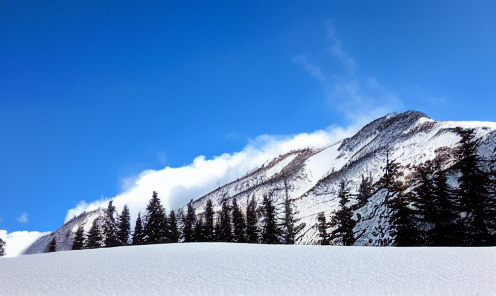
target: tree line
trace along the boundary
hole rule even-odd
[[[456,163],[448,169],[442,169],[442,160],[438,158],[427,162],[416,168],[412,178],[405,181],[399,180],[402,175],[401,166],[395,161],[390,159],[390,151],[386,150],[386,162],[383,176],[374,184],[370,178],[362,177],[357,196],[352,196],[346,188],[346,181],[341,181],[338,192],[339,208],[332,215],[328,223],[323,212],[318,214],[318,224],[319,242],[323,245],[352,245],[356,240],[353,230],[357,222],[352,211],[364,206],[369,198],[381,191],[385,195],[386,219],[391,235],[379,241],[379,245],[412,246],[496,246],[496,161],[495,152],[486,160],[476,153],[480,143],[475,137],[475,130],[457,128],[456,132],[461,136],[460,145],[456,151]],[[385,232],[380,224],[376,232]],[[357,202],[353,205],[349,205],[352,198]]]

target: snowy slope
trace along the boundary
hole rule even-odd
[[[0,296],[59,295],[149,295],[374,295],[468,295],[486,296],[496,295],[496,248],[393,248],[260,245],[213,243],[184,244],[137,246],[52,253],[6,258],[0,258]]]

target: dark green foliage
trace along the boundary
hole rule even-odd
[[[214,215],[212,202],[209,198],[206,203],[205,212],[205,223],[203,231],[204,240],[207,242],[210,242],[214,241]]]
[[[458,180],[459,185],[457,195],[460,209],[463,214],[459,224],[462,234],[462,244],[469,246],[485,246],[496,245],[496,239],[495,235],[496,229],[496,200],[491,197],[491,189],[492,183],[490,170],[488,170],[489,164],[480,157],[477,153],[477,148],[479,141],[475,139],[474,130],[457,128],[457,133],[461,136],[460,147],[457,152],[458,160],[456,167],[461,174]]]
[[[364,177],[364,175],[362,175],[362,179],[360,184],[359,187],[357,198],[359,203],[358,206],[360,207],[366,204],[368,200],[373,194],[373,182],[372,177]]]
[[[413,194],[407,194],[399,193],[389,201],[389,205],[392,210],[389,220],[391,229],[391,234],[394,238],[394,246],[416,246],[421,245],[421,234],[418,228],[417,218],[416,220],[417,211],[410,206],[413,198]]]
[[[93,249],[102,247],[102,232],[100,224],[101,222],[101,218],[99,217],[95,219],[94,219],[91,227],[87,235],[85,242],[85,249]]]
[[[242,213],[239,208],[239,207],[235,198],[233,198],[232,205],[233,213],[232,211],[234,229],[233,236],[233,241],[236,242],[240,243],[244,243],[246,242],[245,233],[246,224]]]
[[[161,204],[158,194],[154,191],[147,207],[146,223],[143,231],[145,244],[152,244],[167,243],[167,221],[166,217],[165,210]]]
[[[286,178],[284,181],[286,191],[284,203],[284,215],[282,225],[283,226],[282,233],[282,242],[285,244],[294,244],[297,236],[305,226],[305,223],[297,224],[299,220],[294,217],[298,213],[295,209],[293,202],[289,197],[287,189]]]
[[[270,193],[269,195],[265,194],[263,198],[263,226],[261,238],[261,243],[266,244],[280,244],[281,231],[280,226],[277,224],[275,207],[273,204],[272,196]]]
[[[117,237],[118,245],[123,246],[128,245],[129,243],[129,239],[131,231],[130,217],[130,213],[128,208],[125,204],[124,207],[122,211],[120,216],[118,216],[118,226]]]
[[[346,188],[345,182],[341,180],[338,195],[339,200],[340,208],[336,211],[331,220],[330,225],[333,229],[330,235],[330,240],[334,242],[335,245],[351,246],[355,241],[353,230],[357,222],[353,218],[353,213],[351,208],[346,205],[349,201],[349,193]]]
[[[230,214],[230,210],[226,200],[222,203],[222,207],[220,215],[220,224],[219,233],[217,236],[217,240],[221,242],[232,242],[233,240],[231,222]]]
[[[194,240],[193,226],[195,222],[195,212],[192,206],[192,199],[188,204],[188,211],[186,217],[184,217],[183,226],[184,224],[183,233],[184,242],[193,242]]]
[[[84,248],[84,230],[83,225],[80,225],[75,233],[75,237],[72,246],[71,250],[80,250]]]
[[[203,221],[202,217],[198,217],[195,222],[194,235],[193,241],[196,242],[204,242],[206,241],[205,232],[205,225]]]
[[[179,239],[179,234],[177,225],[177,221],[175,216],[175,212],[172,210],[171,210],[168,222],[169,228],[169,241],[172,243],[177,243]]]
[[[142,222],[141,216],[139,211],[138,214],[136,221],[134,232],[133,231],[132,245],[143,245],[144,243],[144,236]]]
[[[404,174],[400,170],[400,165],[396,161],[391,159],[391,152],[388,147],[386,150],[386,163],[383,169],[384,173],[383,175],[376,184],[378,189],[386,189],[387,191],[385,200],[387,204],[389,199],[393,196],[398,193],[399,189],[402,185],[397,179]]]
[[[259,232],[260,232],[257,224],[258,222],[257,213],[256,208],[257,210],[257,204],[253,195],[252,198],[248,203],[247,201],[246,217],[247,215],[246,222],[246,242],[249,243],[258,243],[259,239]]]
[[[318,220],[318,228],[320,240],[319,241],[320,245],[329,245],[329,236],[327,232],[327,228],[329,227],[328,222],[327,224],[325,214],[324,212],[320,212],[319,214],[318,212],[317,222]]]
[[[112,201],[109,201],[108,207],[105,213],[104,223],[103,227],[104,245],[106,247],[114,247],[118,245],[119,245],[117,234],[117,228],[114,216],[116,210],[115,206],[112,205]]]
[[[0,238],[0,257],[4,256],[6,255],[5,251],[5,247],[6,243]]]
[[[46,253],[55,252],[56,252],[56,239],[54,235],[53,237],[48,246],[47,245]]]

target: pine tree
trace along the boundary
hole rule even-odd
[[[195,242],[204,242],[206,241],[205,234],[205,225],[203,222],[203,221],[202,217],[200,217],[195,220],[195,224],[193,240]]]
[[[80,250],[84,248],[84,230],[83,225],[80,225],[75,233],[75,237],[73,242],[71,250]]]
[[[138,215],[136,221],[134,232],[133,231],[132,245],[143,245],[144,243],[144,236],[142,222],[140,214],[140,212],[138,212]]]
[[[246,242],[245,233],[246,224],[242,213],[239,207],[235,198],[233,198],[232,203],[233,214],[232,212],[233,220],[233,224],[234,228],[233,235],[233,241],[239,243],[244,243]]]
[[[169,224],[170,242],[173,243],[177,243],[179,239],[179,235],[176,218],[175,217],[175,213],[172,209],[169,216]]]
[[[106,211],[105,210],[105,215],[103,228],[104,242],[104,246],[107,247],[114,247],[118,245],[119,244],[117,234],[117,228],[114,216],[116,210],[115,206],[112,205],[113,201],[109,201],[108,207]]]
[[[193,208],[192,203],[192,199],[188,204],[188,210],[187,214],[184,218],[183,225],[184,223],[183,234],[184,242],[193,242],[194,240],[193,226],[195,222],[195,212]]]
[[[263,226],[261,238],[261,243],[268,244],[279,244],[280,242],[281,230],[279,225],[277,224],[275,207],[273,204],[272,196],[270,193],[269,195],[265,194],[263,197]]]
[[[257,213],[257,204],[255,200],[255,196],[252,196],[252,198],[248,203],[247,201],[246,217],[247,215],[246,221],[247,219],[246,226],[246,242],[249,243],[258,243],[259,241],[259,233]]]
[[[6,255],[5,250],[6,243],[0,238],[0,257],[4,256]]]
[[[128,245],[129,243],[129,239],[131,231],[130,217],[130,213],[128,208],[126,204],[124,207],[120,216],[118,216],[118,226],[117,237],[118,245],[123,246]]]
[[[410,193],[406,194],[401,192],[390,200],[389,204],[392,211],[390,218],[391,235],[394,237],[394,246],[419,246],[422,242],[421,237],[416,218],[417,212],[410,205],[414,195]]]
[[[319,241],[320,245],[329,245],[329,236],[327,233],[328,224],[326,221],[325,213],[323,212],[319,212],[318,215],[317,219],[318,221],[318,228],[320,240]]]
[[[56,245],[57,245],[55,236],[54,235],[48,246],[47,247],[46,251],[44,252],[48,253],[52,252],[56,252]]]
[[[359,207],[361,207],[365,205],[370,197],[373,195],[373,182],[372,177],[364,177],[364,175],[362,175],[361,184],[360,182],[357,198],[359,202]]]
[[[284,244],[295,244],[296,237],[301,231],[305,227],[305,223],[297,224],[299,220],[294,217],[298,213],[295,209],[293,202],[289,197],[288,193],[288,189],[286,179],[284,179],[285,190],[284,211],[284,215],[282,224],[283,228],[282,233],[282,239]]]
[[[167,228],[165,210],[161,204],[158,194],[154,191],[147,207],[146,223],[143,230],[145,244],[152,244],[167,243]]]
[[[204,240],[207,242],[211,242],[214,241],[214,215],[212,202],[209,198],[206,203],[205,212],[205,223],[203,231]]]
[[[330,235],[330,240],[339,245],[347,246],[351,246],[355,241],[353,230],[357,222],[353,218],[353,213],[351,208],[346,205],[349,201],[349,193],[346,188],[345,180],[341,180],[338,195],[340,207],[335,213],[331,220],[330,226],[334,228]]]
[[[95,219],[94,219],[91,227],[87,235],[84,245],[85,249],[93,249],[102,247],[102,232],[100,224],[101,222],[101,218],[99,217]]]
[[[477,148],[479,141],[475,139],[475,131],[472,129],[468,129],[457,128],[457,132],[461,137],[460,146],[457,152],[458,160],[456,167],[461,174],[458,180],[459,185],[457,195],[461,210],[464,214],[460,224],[463,233],[462,244],[469,246],[485,246],[496,245],[495,235],[496,229],[495,221],[496,213],[496,200],[491,197],[491,178],[489,173],[485,169],[487,166],[477,153]]]
[[[220,233],[218,237],[217,236],[218,241],[225,242],[232,242],[233,240],[231,222],[230,214],[230,210],[226,199],[222,204],[221,212],[220,217]]]

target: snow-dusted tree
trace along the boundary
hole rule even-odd
[[[134,232],[133,231],[132,245],[143,245],[144,243],[144,236],[142,222],[141,216],[139,211],[138,214],[138,215],[136,220]]]
[[[417,217],[418,211],[411,205],[414,198],[413,192],[406,193],[400,192],[391,199],[390,198],[389,205],[391,209],[391,213],[389,218],[390,232],[394,240],[393,246],[418,246],[422,244],[422,240],[421,233],[418,227],[418,221]],[[406,187],[402,188],[406,190]]]
[[[123,246],[128,245],[129,243],[129,239],[131,231],[130,217],[130,213],[128,208],[125,204],[124,207],[121,213],[118,217],[117,221],[118,221],[117,225],[118,223],[117,237],[118,245]]]
[[[6,252],[5,254],[5,247],[6,243],[0,238],[0,257],[5,256]]]
[[[252,198],[248,203],[247,201],[246,216],[246,242],[249,243],[258,243],[259,241],[259,234],[260,232],[258,227],[257,208],[257,204],[255,200],[255,196],[252,196]]]
[[[184,242],[193,242],[194,240],[193,226],[195,222],[195,211],[193,208],[192,204],[193,200],[191,200],[188,204],[186,217],[183,217],[183,223],[184,227],[183,230],[183,234]]]
[[[329,236],[327,232],[327,228],[329,227],[328,223],[326,221],[325,213],[323,212],[319,212],[317,218],[318,223],[317,223],[319,234],[320,239],[319,241],[320,245],[329,245]]]
[[[214,241],[214,215],[212,202],[209,198],[206,203],[205,210],[205,224],[203,230],[204,241],[209,242]]]
[[[114,216],[116,210],[115,206],[112,205],[113,201],[109,201],[108,207],[107,208],[105,212],[105,216],[104,220],[103,227],[104,247],[114,247],[118,245],[119,245],[117,234],[117,229],[116,222]]]
[[[177,225],[177,221],[175,216],[175,212],[172,210],[171,209],[168,222],[169,232],[169,242],[173,243],[177,243],[179,239],[179,234]]]
[[[54,235],[51,240],[45,251],[45,253],[56,252],[56,239],[55,235]]]
[[[281,229],[277,222],[276,211],[273,202],[272,198],[272,194],[265,194],[263,197],[263,226],[261,238],[261,243],[268,244],[278,244],[281,242],[280,238],[282,233]]]
[[[199,215],[201,216],[196,218],[198,219],[195,219],[195,223],[193,239],[194,242],[204,242],[206,241],[205,234],[205,224],[203,220],[203,215]]]
[[[93,219],[93,221],[92,226],[89,231],[86,238],[84,246],[85,249],[93,249],[102,247],[102,233],[100,217]]]
[[[338,194],[339,202],[340,207],[333,216],[331,220],[330,225],[333,229],[330,235],[330,239],[335,245],[352,246],[355,240],[353,229],[357,222],[353,218],[353,213],[351,208],[347,204],[349,201],[350,194],[346,188],[346,184],[344,180],[341,180]]]
[[[373,195],[373,180],[371,176],[370,177],[366,177],[362,174],[361,184],[360,182],[357,198],[359,203],[359,207],[364,206],[367,202],[369,198]]]
[[[223,242],[232,242],[233,240],[231,222],[230,214],[230,210],[226,199],[222,204],[222,206],[220,216],[220,232],[217,236],[217,240]]]
[[[167,242],[167,221],[166,217],[165,210],[161,204],[158,194],[154,191],[147,207],[146,223],[143,231],[145,244],[156,244],[163,243]]]
[[[75,235],[73,243],[71,249],[74,250],[80,250],[84,248],[84,230],[83,225],[80,225],[75,233]]]
[[[245,233],[246,224],[242,213],[239,207],[235,198],[234,197],[232,201],[232,205],[233,213],[232,211],[233,221],[233,241],[236,242],[240,243],[244,243],[246,242]]]
[[[289,198],[288,191],[287,183],[285,178],[284,182],[285,188],[284,215],[282,225],[283,226],[282,233],[282,240],[284,244],[294,244],[297,236],[306,225],[303,223],[298,224],[299,219],[296,219],[295,216],[298,213],[294,206],[293,201]]]

